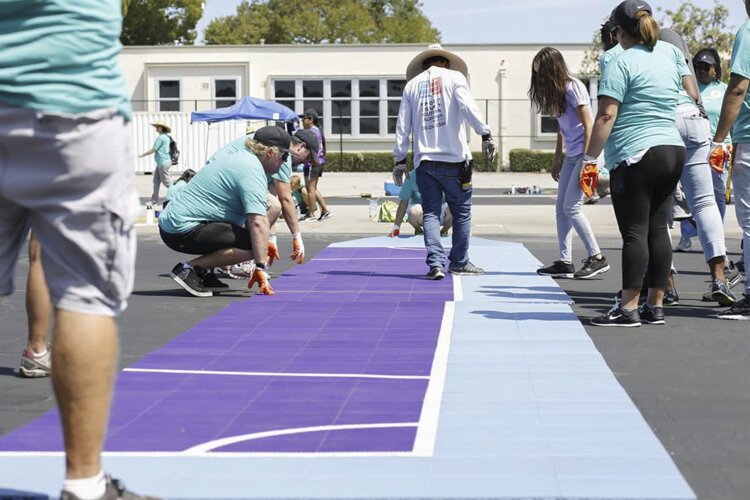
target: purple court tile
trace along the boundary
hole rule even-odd
[[[184,373],[124,372],[118,378],[105,450],[110,451],[181,451],[197,445],[228,437],[274,431],[322,426],[418,423],[441,325],[445,301],[452,300],[452,279],[437,283],[424,280],[424,251],[381,248],[328,248],[303,266],[299,266],[273,282],[278,295],[270,297],[258,296],[234,303],[140,360],[132,368],[142,369],[235,372],[255,372],[252,376]],[[363,429],[297,433],[228,445],[222,451],[411,451],[416,428]],[[0,450],[57,451],[62,448],[58,415],[54,411],[0,439]],[[287,374],[358,374],[424,378],[370,378],[261,375],[257,372]]]

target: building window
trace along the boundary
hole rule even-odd
[[[385,136],[394,133],[401,97],[406,81],[401,79],[373,78],[363,78],[337,79],[337,78],[314,80],[305,79],[289,80],[274,80],[271,85],[273,98],[300,114],[311,107],[320,115],[323,131],[327,134],[335,135],[344,134],[356,137],[363,136]]]
[[[331,132],[334,134],[351,134],[352,84],[351,80],[333,80],[330,82],[331,96]]]
[[[222,108],[234,105],[237,101],[237,89],[238,85],[236,79],[216,79],[214,82],[214,92],[215,108]]]
[[[556,139],[559,128],[558,120],[554,116],[541,113],[536,113],[536,134],[537,138],[546,139]],[[596,81],[585,78],[576,77],[581,81],[590,95],[589,103],[591,107],[593,116],[597,110],[596,96],[592,96],[592,92],[595,88]]]
[[[397,121],[401,98],[404,88],[406,84],[406,80],[387,80],[387,134],[394,134]]]
[[[158,111],[180,111],[180,80],[158,80]]]

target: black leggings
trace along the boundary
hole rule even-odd
[[[202,222],[197,226],[184,233],[169,233],[160,229],[160,235],[165,244],[171,249],[182,253],[200,255],[204,255],[228,248],[238,248],[244,250],[251,250],[251,243],[247,229],[225,222]]]
[[[640,162],[630,165],[622,164],[612,171],[610,176],[612,200],[619,229],[623,239],[622,262],[622,289],[640,289],[646,275],[648,288],[667,288],[672,259],[672,249],[667,227],[670,219],[672,203],[672,194],[684,168],[685,148],[681,146],[657,146],[649,149]]]

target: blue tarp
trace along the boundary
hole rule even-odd
[[[229,107],[201,112],[191,112],[191,123],[203,121],[214,122],[229,120],[236,120],[241,119],[256,120],[293,121],[298,120],[298,115],[287,107],[272,101],[250,97],[243,97],[240,101]]]

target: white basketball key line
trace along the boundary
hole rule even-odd
[[[402,380],[429,380],[431,376],[411,375],[364,374],[348,373],[294,373],[272,372],[246,372],[224,371],[200,370],[168,369],[126,368],[122,371],[129,372],[154,373],[209,375],[234,376],[263,377],[285,377],[308,378],[344,378],[367,379]]]

